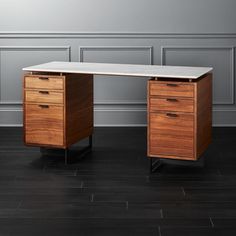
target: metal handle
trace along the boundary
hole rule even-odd
[[[171,102],[177,102],[178,100],[174,98],[167,98],[166,101]]]
[[[177,87],[179,85],[177,84],[168,83],[165,85],[172,87]]]
[[[39,91],[39,93],[44,94],[49,94],[49,92],[47,91]]]
[[[171,117],[178,117],[178,115],[173,113],[166,113],[166,116]]]
[[[39,77],[40,80],[49,80],[49,78],[45,77]]]
[[[49,105],[39,105],[39,107],[45,109],[45,108],[49,108]]]

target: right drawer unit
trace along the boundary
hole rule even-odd
[[[152,79],[148,81],[148,141],[148,157],[166,158],[188,160],[197,160],[208,146],[211,141],[212,111],[212,74],[207,74],[194,82],[183,81],[165,81],[164,79],[158,80]]]

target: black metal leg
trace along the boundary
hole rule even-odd
[[[64,156],[64,159],[65,165],[69,164],[70,159],[69,161],[70,156],[75,155],[75,150],[71,149],[70,151],[68,147],[64,149],[50,148],[40,147],[40,151],[42,154],[43,155],[57,155]],[[93,138],[91,134],[88,138],[89,144],[85,147],[78,151],[78,155],[76,156],[81,158],[92,150],[93,140]]]
[[[92,146],[93,142],[92,143],[93,139],[92,141],[92,135],[90,135],[89,138],[89,145],[81,150],[80,153],[80,155],[78,156],[82,157],[92,150]]]
[[[69,151],[69,150],[67,147],[65,150],[65,165],[69,164],[68,163]]]
[[[89,148],[92,148],[93,141],[92,136],[91,134],[89,137]]]
[[[153,161],[153,158],[150,157],[150,173],[152,173],[156,171],[160,166],[161,168],[162,163],[160,159],[154,158],[157,160]]]

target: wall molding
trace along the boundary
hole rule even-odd
[[[215,112],[216,124],[214,124],[214,127],[236,127],[236,110],[235,108],[233,109],[214,109],[213,112],[214,114]],[[224,122],[226,123],[222,123],[222,121]]]
[[[91,32],[71,31],[0,31],[0,38],[115,38],[171,38],[226,38],[236,38],[236,32],[229,33],[225,32],[212,32],[208,33],[204,32],[194,33],[170,32],[116,32],[118,31],[110,32]]]
[[[104,100],[96,100],[98,101],[94,101],[94,105],[114,105],[112,106],[119,105],[124,105],[122,106],[131,105],[147,105],[147,101],[145,100],[134,100],[136,101],[132,100],[108,100],[110,101]]]
[[[153,46],[80,46],[79,49],[79,62],[83,62],[84,60],[84,51],[92,50],[97,51],[97,50],[116,51],[135,51],[148,50],[149,52],[149,64],[152,65],[153,65]]]
[[[65,46],[0,46],[0,89],[1,87],[1,66],[2,68],[1,61],[1,55],[2,51],[8,51],[12,50],[17,51],[28,51],[32,50],[47,51],[53,50],[57,51],[62,50],[68,51],[68,61],[71,61],[71,46],[67,46],[69,45]],[[9,105],[13,106],[14,105],[21,105],[22,103],[22,101],[21,100],[17,101],[1,101],[1,88],[0,90],[0,105]]]
[[[206,46],[208,47],[202,46],[162,46],[161,49],[161,65],[165,65],[166,63],[166,52],[168,49],[175,50],[218,50],[229,50],[231,54],[231,66],[230,64],[231,69],[230,73],[231,73],[230,81],[232,86],[231,87],[231,95],[230,102],[221,102],[213,101],[213,105],[234,105],[235,103],[235,74],[236,76],[235,69],[235,47],[233,46],[230,47],[226,46],[211,46],[213,47]]]

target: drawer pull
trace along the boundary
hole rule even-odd
[[[49,94],[49,92],[47,91],[39,91],[39,93],[44,94]]]
[[[49,108],[49,105],[39,105],[39,107],[45,109]]]
[[[178,117],[178,115],[173,113],[166,113],[166,116],[171,117]]]
[[[39,77],[40,80],[49,80],[49,78],[45,77]]]
[[[172,98],[167,98],[166,101],[171,102],[177,102],[179,100]]]
[[[175,87],[179,86],[178,85],[178,84],[167,83],[166,86]]]

